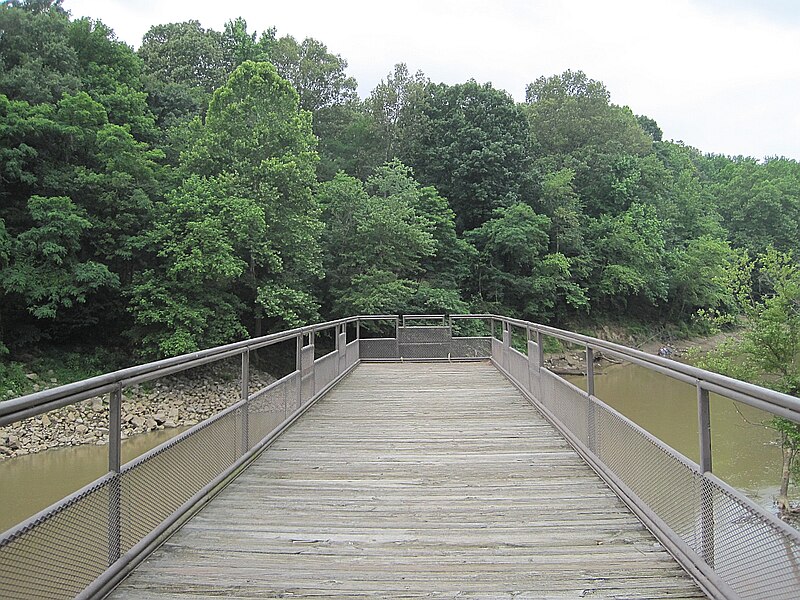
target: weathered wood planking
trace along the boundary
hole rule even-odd
[[[694,583],[614,495],[491,364],[362,364],[275,442],[254,464],[125,580],[112,597],[144,599],[308,597],[611,598],[644,599],[705,597]]]

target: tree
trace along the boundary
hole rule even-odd
[[[269,59],[275,66],[279,74],[290,82],[299,95],[301,108],[312,113],[314,134],[320,139],[319,150],[321,158],[319,173],[324,180],[333,177],[341,167],[354,174],[366,175],[361,168],[365,158],[364,152],[370,153],[372,144],[361,104],[356,94],[357,81],[346,74],[347,61],[340,56],[329,52],[326,45],[312,38],[306,38],[300,44],[291,36],[285,36],[272,42],[269,49]],[[380,163],[380,159],[372,159],[370,167]],[[360,159],[350,158],[359,155]]]
[[[10,100],[25,100],[33,103],[56,102],[64,92],[74,92],[80,89],[81,82],[77,72],[79,67],[77,53],[69,44],[69,17],[59,1],[54,2],[46,1],[13,1],[0,5],[0,52],[0,89]]]
[[[399,63],[395,65],[393,73],[388,74],[386,80],[382,80],[371,93],[366,102],[367,108],[372,118],[376,134],[382,146],[380,152],[383,161],[388,161],[405,155],[414,136],[419,134],[421,127],[425,122],[421,109],[426,96],[426,88],[430,82],[420,70],[411,76],[405,63]]]
[[[253,323],[253,332],[260,333],[262,317],[270,318],[269,327],[295,325],[316,316],[316,303],[310,292],[323,273],[319,243],[321,228],[318,203],[312,194],[318,158],[311,126],[311,114],[300,108],[298,95],[287,81],[280,77],[271,64],[246,61],[233,72],[225,85],[215,92],[204,123],[196,122],[196,139],[184,156],[182,168],[185,172],[214,177],[226,174],[233,178],[240,197],[252,200],[264,211],[266,245],[259,254],[249,257],[250,266],[247,287],[237,292],[251,311],[249,321]]]
[[[663,226],[649,206],[635,204],[618,216],[604,215],[590,222],[587,233],[587,257],[589,262],[588,287],[589,294],[596,308],[609,309],[616,313],[636,308],[647,309],[666,299],[668,290],[668,280],[665,264],[665,249],[663,237]]]
[[[735,277],[731,278],[730,291],[738,301],[738,307],[745,317],[742,341],[730,340],[704,358],[702,366],[730,376],[749,381],[794,396],[800,395],[800,266],[791,252],[781,252],[772,247],[756,259],[739,261]],[[800,478],[800,470],[796,461],[800,448],[800,424],[777,416],[767,424],[778,432],[783,451],[783,472],[777,503],[780,511],[789,511],[788,491],[791,478]],[[757,286],[751,285],[755,279]]]
[[[496,208],[509,206],[520,200],[527,169],[529,133],[527,122],[521,110],[506,92],[493,88],[490,84],[480,85],[473,80],[464,84],[449,86],[443,84],[427,86],[425,100],[420,109],[426,125],[417,132],[403,160],[412,167],[421,182],[435,187],[448,200],[456,215],[458,231],[465,231],[479,226],[490,218]]]
[[[195,116],[204,114],[214,90],[223,85],[229,73],[226,59],[222,45],[222,37],[218,32],[204,29],[197,20],[185,22],[155,25],[146,32],[137,53],[143,63],[143,71],[147,87],[150,106],[162,127],[168,127]]]
[[[652,151],[653,139],[644,131],[629,108],[610,104],[610,94],[601,82],[589,78],[582,71],[568,71],[560,75],[539,78],[526,87],[526,109],[533,139],[534,171],[540,176],[566,168],[573,171],[575,190],[585,202],[585,213],[595,217],[604,214],[620,214],[636,201],[641,201],[639,159]]]
[[[179,189],[168,194],[155,223],[146,236],[147,247],[156,249],[159,261],[150,268],[136,275],[131,293],[131,307],[136,323],[135,334],[145,353],[168,356],[194,351],[204,347],[223,344],[246,336],[247,331],[242,322],[245,311],[242,300],[235,293],[240,280],[249,268],[248,259],[253,262],[268,251],[265,238],[266,226],[263,208],[251,199],[240,197],[233,178],[228,176],[206,178],[195,175],[188,178]]]
[[[711,312],[721,311],[727,313],[735,302],[730,293],[730,281],[731,272],[739,263],[740,255],[733,251],[726,240],[710,236],[703,236],[688,242],[685,248],[676,251],[673,268],[669,275],[670,279],[669,304],[672,320],[683,321],[700,309]]]
[[[555,252],[560,252],[563,245],[565,253],[579,251],[581,246],[581,222],[583,204],[574,189],[574,172],[568,168],[546,174],[542,179],[540,204],[544,213],[550,217],[551,221],[550,237],[554,245]]]
[[[270,52],[270,59],[280,75],[290,82],[299,95],[300,107],[315,115],[324,109],[347,103],[355,98],[356,80],[344,74],[348,63],[340,56],[329,53],[326,46],[313,38],[307,38],[300,44],[291,36],[284,36],[275,42]]]
[[[370,195],[360,181],[341,173],[331,181],[320,185],[318,193],[325,224],[323,243],[325,250],[329,301],[334,314],[343,315],[381,307],[385,310],[408,309],[417,286],[411,278],[422,274],[421,260],[435,253],[435,242],[425,223],[416,212],[410,202],[418,192],[418,184],[401,181],[404,175],[393,170],[402,168],[396,164],[369,180],[369,187],[380,195]]]
[[[496,309],[505,314],[518,314],[524,318],[545,321],[553,319],[556,315],[563,316],[565,308],[580,309],[587,307],[587,298],[583,289],[572,281],[571,261],[561,253],[548,253],[551,222],[549,217],[537,214],[527,204],[517,203],[510,207],[497,209],[492,219],[466,234],[467,240],[473,244],[478,252],[475,280],[477,298],[491,309]]]
[[[92,225],[68,197],[48,197],[32,196],[28,202],[28,209],[35,226],[5,241],[8,264],[0,273],[0,285],[6,294],[14,294],[36,319],[56,319],[62,310],[84,303],[93,292],[106,287],[116,287],[119,282],[106,266],[97,262],[80,260],[81,237]]]
[[[715,174],[716,183],[713,187],[724,226],[729,232],[732,243],[737,247],[746,248],[753,255],[761,254],[771,245],[782,251],[800,251],[800,163],[787,159],[771,159],[761,165],[753,159],[739,158],[725,162],[719,172]]]

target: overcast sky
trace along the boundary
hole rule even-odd
[[[454,84],[473,78],[506,90],[517,100],[523,100],[525,85],[540,76],[558,74],[567,69],[580,70],[605,83],[614,102],[656,119],[668,139],[681,140],[703,151],[760,158],[777,155],[800,159],[800,3],[796,0],[407,0],[390,3],[376,0],[304,0],[213,2],[182,0],[64,0],[73,17],[88,16],[98,18],[116,31],[118,38],[137,48],[150,25],[196,19],[205,27],[221,30],[228,19],[244,16],[251,31],[276,27],[279,36],[315,37],[348,61],[348,73],[359,81],[359,93],[365,97],[400,61],[408,64],[410,71],[421,70],[433,81]]]

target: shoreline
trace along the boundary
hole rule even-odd
[[[171,375],[150,384],[134,386],[124,390],[122,404],[122,440],[148,432],[181,427],[191,427],[240,400],[240,389],[238,371],[225,365],[212,365],[194,372]],[[87,444],[108,445],[108,396],[93,398],[14,423],[0,428],[0,461],[57,448],[75,447]],[[250,375],[251,390],[261,389],[275,380],[271,375],[251,368]]]

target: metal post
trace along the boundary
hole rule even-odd
[[[121,458],[121,416],[122,386],[118,385],[116,389],[109,394],[109,448],[108,452],[109,466],[109,472],[114,475],[109,484],[108,528],[108,566],[112,565],[120,558],[121,552],[121,482],[120,478]]]
[[[596,407],[592,397],[595,397],[594,354],[592,347],[586,346],[586,357],[587,367],[586,371],[587,383],[587,390],[589,397],[587,411],[587,440],[589,449],[596,454]]]
[[[542,368],[544,365],[543,337],[543,335],[541,331],[537,329],[536,334],[536,338],[538,349],[538,360],[539,368]]]
[[[249,348],[245,348],[241,356],[241,374],[240,399],[245,402],[241,409],[241,424],[242,428],[241,435],[241,455],[244,455],[249,449],[249,404],[248,400],[249,396]]]
[[[304,334],[300,332],[296,337],[296,385],[297,389],[296,391],[297,409],[302,405],[302,356],[303,340]]]
[[[311,360],[311,366],[309,370],[312,382],[311,389],[311,398],[315,397],[317,392],[316,386],[315,365],[315,333],[316,333],[313,329],[309,334],[309,341]]]
[[[702,472],[712,472],[712,456],[710,414],[709,391],[703,388],[698,380],[697,387],[698,415],[700,450],[700,466]]]
[[[714,567],[714,546],[715,542],[713,493],[711,487],[703,477],[700,481],[701,488],[700,493],[700,519],[702,547],[702,555],[708,566]],[[698,416],[700,451],[700,468],[702,473],[712,473],[712,451],[709,391],[703,388],[699,380],[697,386]]]
[[[108,456],[109,472],[119,473],[121,465],[121,409],[122,389],[121,385],[109,394],[109,443]]]
[[[509,369],[510,359],[511,335],[510,326],[508,322],[503,321],[503,337],[502,364],[503,369],[508,372]]]

